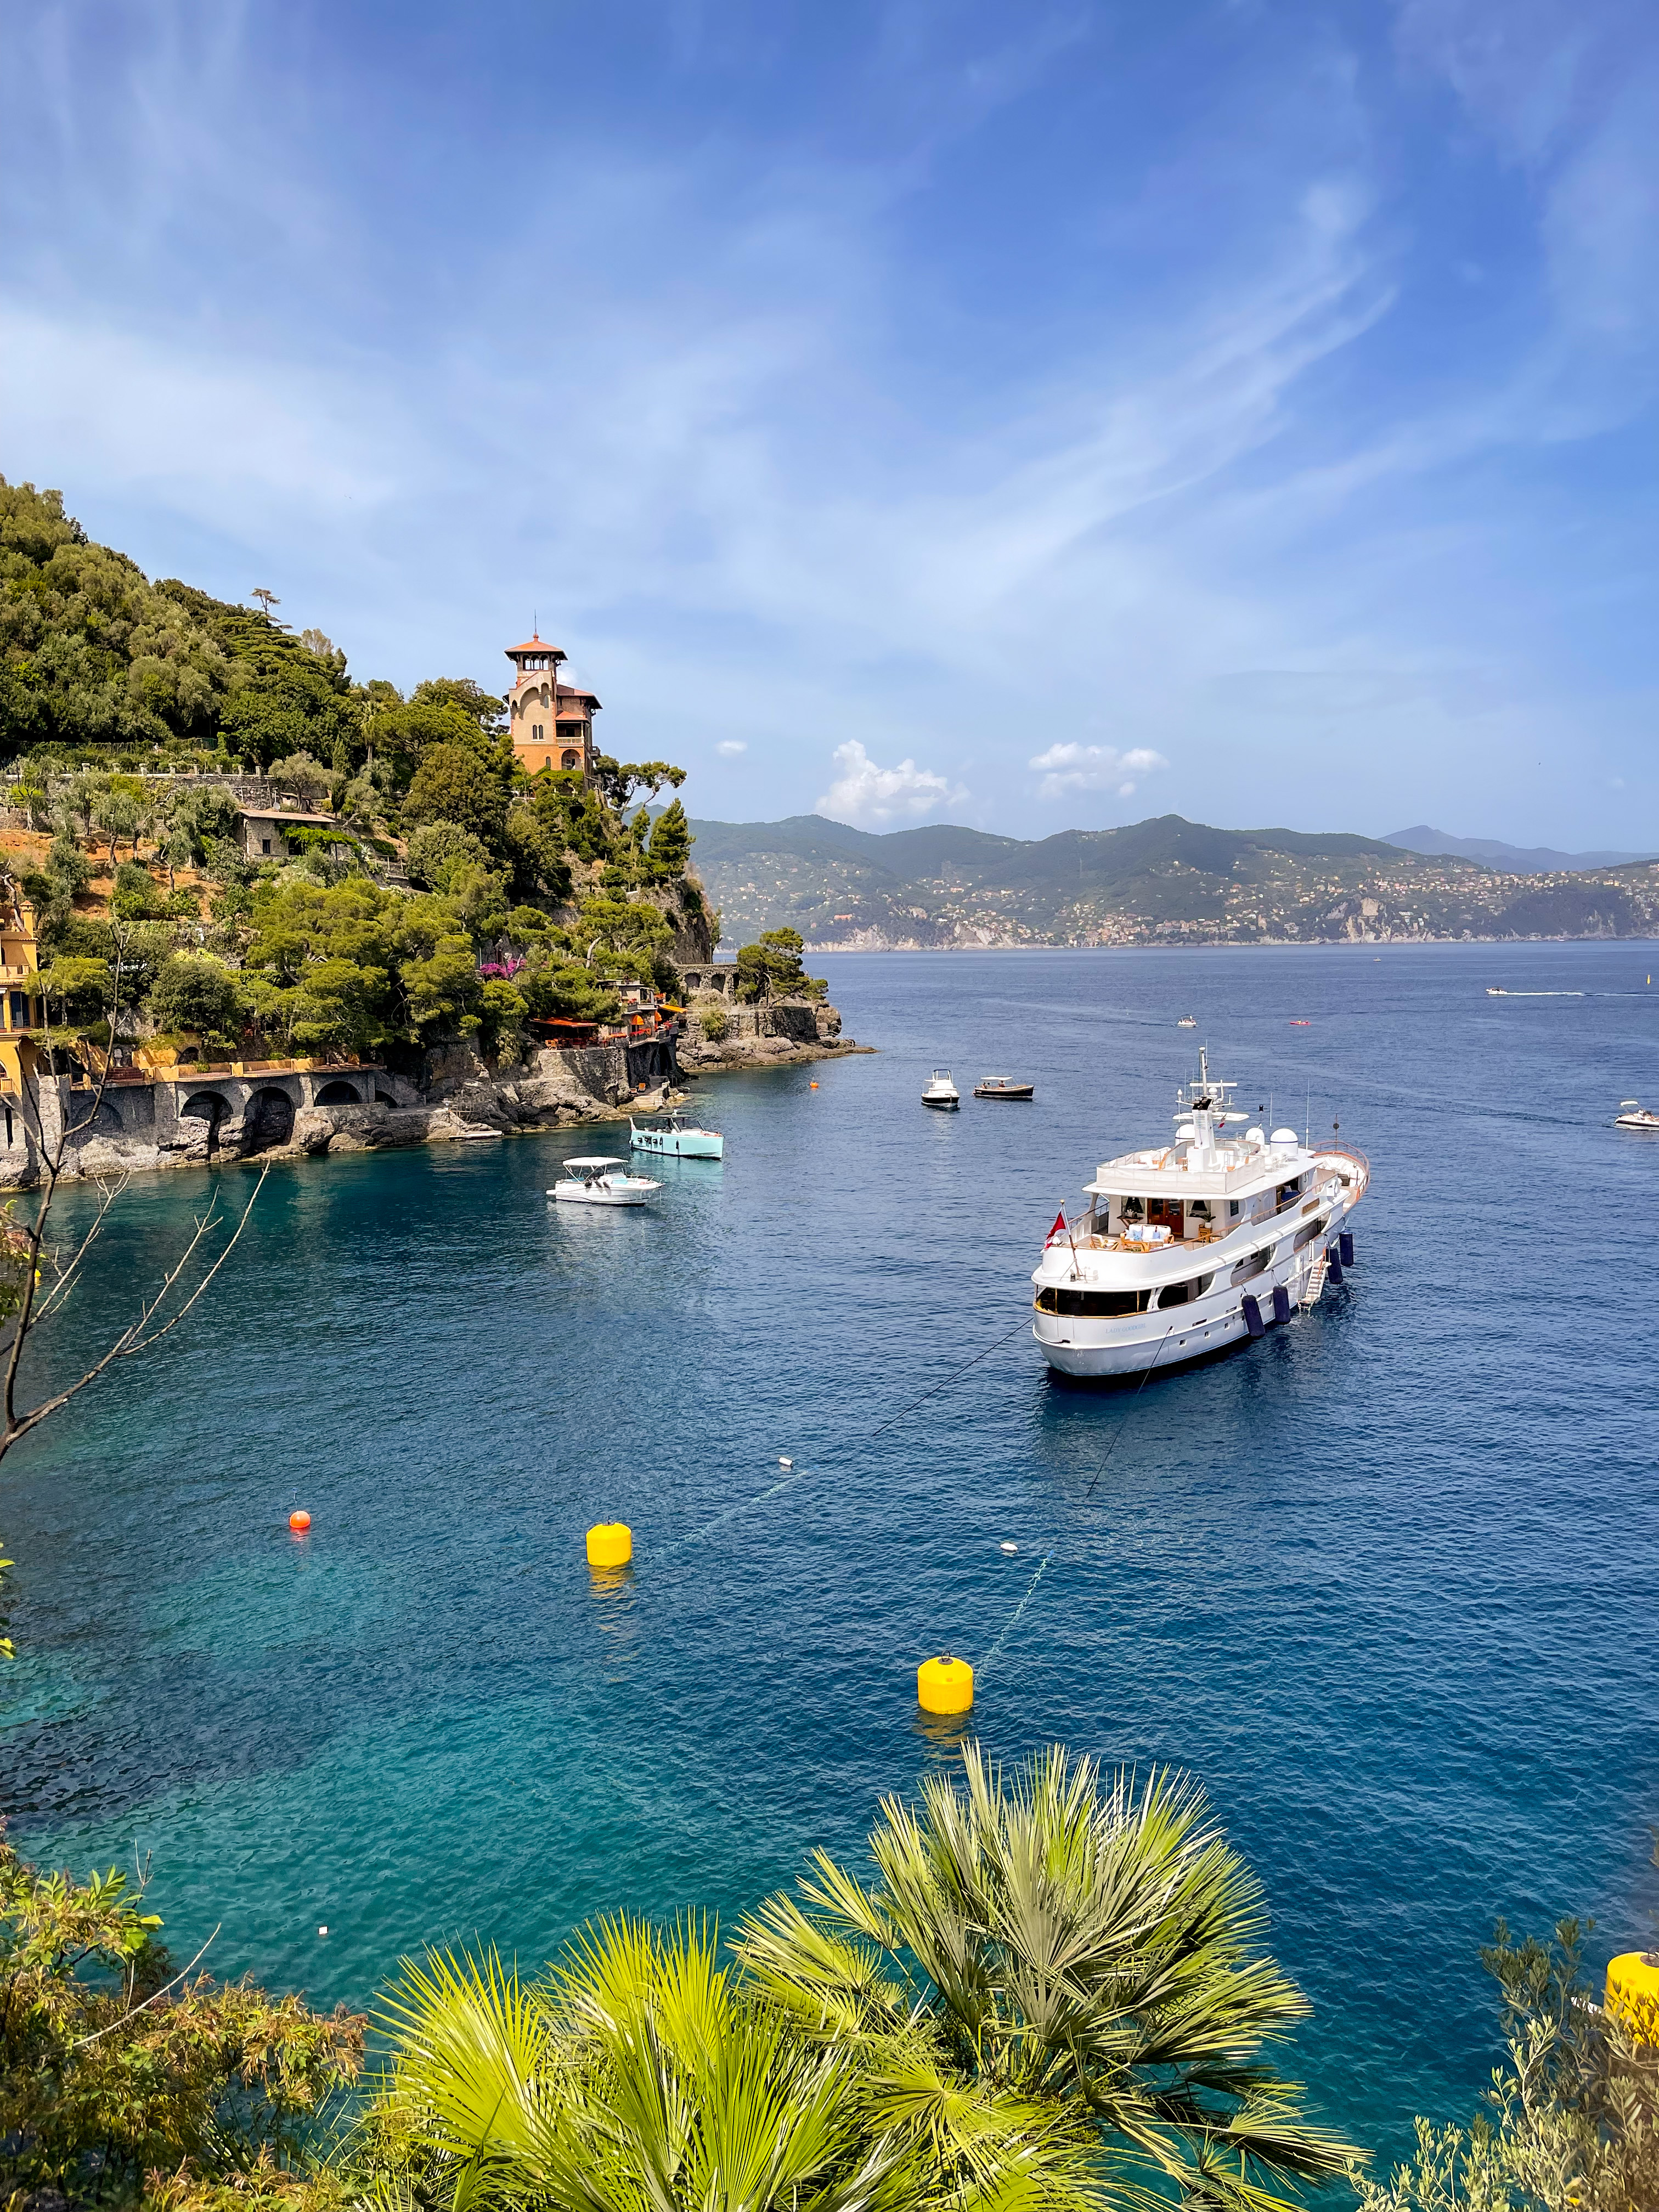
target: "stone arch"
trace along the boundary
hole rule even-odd
[[[550,686],[544,681],[540,688],[540,704],[544,709],[550,708],[551,703]]]
[[[204,1121],[208,1126],[207,1147],[210,1156],[216,1151],[218,1128],[232,1111],[227,1100],[217,1092],[204,1091],[191,1095],[179,1110],[180,1118]]]
[[[286,1091],[269,1086],[254,1091],[246,1104],[244,1124],[244,1151],[252,1153],[274,1146],[287,1146],[292,1139],[295,1104]]]
[[[362,1103],[357,1090],[349,1082],[337,1079],[327,1083],[317,1092],[315,1102],[319,1106]]]
[[[71,1101],[70,1126],[72,1131],[86,1136],[117,1136],[124,1133],[125,1127],[119,1109],[112,1098],[106,1095],[98,1102],[95,1111],[89,1115]]]
[[[384,1091],[377,1088],[374,1093],[374,1103],[384,1104],[390,1107],[395,1107],[398,1103],[394,1097]]]

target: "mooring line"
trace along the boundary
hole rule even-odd
[[[1053,1543],[1042,1559],[1026,1589],[980,1663],[977,1671],[981,1675],[1001,1654],[1013,1630],[1030,1602],[1059,1546]],[[1139,1398],[1176,1326],[1171,1322],[1137,1385],[1127,1409],[1115,1429],[1105,1452],[1085,1493],[1085,1503],[1089,1501],[1137,1407]]]
[[[829,1455],[830,1463],[870,1444],[919,1407],[1004,1346],[1029,1324],[1024,1315],[994,1342],[908,1402],[857,1443],[846,1445]],[[654,1547],[661,1555],[672,1554],[704,1540],[741,1515],[761,1505],[823,1468],[802,1467],[795,1469],[763,1492],[737,1503],[708,1522],[684,1535]]]

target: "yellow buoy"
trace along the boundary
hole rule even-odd
[[[918,1701],[924,1711],[939,1715],[952,1715],[969,1711],[973,1703],[973,1668],[969,1662],[947,1654],[926,1660],[918,1668]]]
[[[632,1553],[631,1528],[624,1522],[597,1524],[587,1530],[586,1536],[586,1557],[589,1566],[598,1568],[617,1567],[629,1564]]]
[[[1659,1952],[1631,1952],[1614,1957],[1607,1965],[1606,1985],[1606,2008],[1609,2013],[1621,2015],[1627,2027],[1639,2033],[1645,2041],[1659,2042]]]

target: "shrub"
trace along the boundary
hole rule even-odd
[[[715,1002],[699,1007],[696,1016],[697,1024],[703,1036],[708,1042],[719,1042],[724,1040],[729,1032],[730,1024],[726,1008],[721,1004]]]

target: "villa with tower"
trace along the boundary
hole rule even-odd
[[[509,696],[511,737],[515,757],[532,775],[544,769],[580,772],[586,780],[591,774],[595,751],[592,721],[601,703],[593,693],[559,682],[558,669],[568,655],[532,635],[532,640],[506,649],[507,657],[514,664],[515,677]]]

